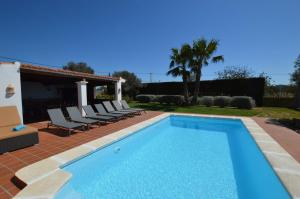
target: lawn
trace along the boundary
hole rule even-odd
[[[149,110],[169,112],[193,113],[206,114],[226,115],[243,116],[252,116],[265,117],[277,119],[285,119],[300,118],[300,111],[298,110],[291,109],[287,108],[271,107],[258,107],[251,110],[240,109],[232,108],[207,107],[206,107],[198,105],[194,106],[184,106],[168,105],[164,105],[154,102],[149,103],[145,103],[131,102],[130,105],[131,107],[142,108]]]

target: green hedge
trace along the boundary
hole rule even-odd
[[[232,98],[233,97],[225,96],[215,96],[214,99],[214,105],[216,106],[223,107],[221,108],[226,107],[230,106]]]
[[[289,108],[293,106],[294,100],[294,98],[288,97],[282,98],[268,97],[264,97],[263,100],[263,106],[268,107],[285,107]]]
[[[251,109],[255,107],[255,102],[251,97],[245,96],[236,96],[232,97],[231,103],[230,103],[232,107],[235,107],[241,109]]]
[[[155,101],[156,95],[138,95],[134,98],[138,101],[144,103],[152,102]]]
[[[232,96],[234,97],[226,96],[203,96],[198,98],[197,103],[197,104],[209,107],[213,106],[226,107],[233,107],[241,109],[251,109],[255,107],[255,100],[248,96]],[[136,100],[143,103],[154,102],[158,102],[162,104],[170,104],[183,105],[184,103],[184,97],[181,95],[136,95]],[[191,102],[192,98],[192,97],[188,98]]]
[[[199,98],[198,99],[198,103],[199,105],[203,105],[209,107],[214,105],[214,97],[212,96],[203,96]]]
[[[180,95],[163,95],[159,97],[158,98],[158,102],[160,102],[162,104],[170,104],[183,105],[184,103],[184,97]]]

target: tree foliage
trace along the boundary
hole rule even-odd
[[[187,83],[189,79],[190,75],[190,71],[188,69],[189,64],[191,61],[193,56],[191,47],[189,44],[185,44],[183,45],[182,46],[180,50],[179,50],[175,48],[172,49],[172,53],[170,57],[171,60],[169,70],[167,73],[167,75],[171,75],[175,77],[181,76],[183,81],[184,87],[184,98],[186,105],[189,101],[188,87]]]
[[[94,74],[94,70],[84,62],[78,62],[78,63],[71,61],[72,62],[68,62],[65,66],[64,64],[63,69],[68,70],[80,72]]]
[[[300,86],[300,53],[296,60],[294,66],[295,70],[291,75],[291,82],[297,85],[298,86]]]
[[[224,57],[221,55],[215,56],[219,44],[217,40],[213,39],[211,40],[207,40],[203,38],[193,41],[192,47],[188,44],[183,44],[180,50],[176,49],[172,49],[171,61],[169,69],[166,75],[171,75],[176,77],[181,75],[183,80],[184,86],[184,93],[186,104],[188,101],[188,91],[187,82],[194,81],[195,83],[195,89],[193,95],[192,104],[196,104],[199,93],[200,81],[202,74],[202,67],[210,64],[208,63],[216,63],[222,61],[224,61]]]
[[[217,74],[217,78],[215,79],[244,79],[254,77],[253,71],[249,68],[245,66],[228,66],[224,68],[225,69],[216,73]]]
[[[297,87],[297,91],[296,91],[294,107],[296,108],[300,108],[300,53],[296,60],[294,66],[295,70],[291,75],[291,82],[294,83]]]
[[[123,95],[127,95],[132,98],[136,96],[138,93],[141,86],[141,79],[140,79],[133,73],[126,71],[117,71],[119,72],[115,72],[111,75],[114,77],[121,77],[126,80],[126,82],[122,84],[122,91]]]
[[[217,74],[217,78],[215,79],[244,79],[248,78],[257,77],[264,78],[265,80],[265,85],[264,89],[265,93],[265,96],[273,96],[275,97],[280,96],[279,91],[277,86],[273,85],[273,83],[272,79],[267,73],[263,72],[257,75],[256,76],[254,72],[251,68],[244,66],[226,66],[225,69],[216,73]]]

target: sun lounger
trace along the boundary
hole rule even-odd
[[[143,112],[147,112],[146,111],[145,109],[137,108],[130,108],[128,104],[125,100],[121,100],[121,104],[125,110],[134,110]]]
[[[90,125],[95,124],[99,124],[99,120],[92,119],[83,117],[80,112],[78,108],[75,106],[71,107],[68,107],[66,108],[71,120],[75,122],[78,122],[86,124],[86,125],[89,130]]]
[[[48,127],[50,126],[54,126],[66,129],[67,129],[70,136],[71,132],[78,128],[80,128],[84,129],[84,125],[86,124],[81,123],[77,123],[69,121],[66,120],[60,108],[55,108],[57,109],[48,109],[47,111],[50,118],[50,122],[48,123]]]
[[[109,114],[110,113],[119,113],[128,115],[132,115],[134,113],[130,112],[120,111],[116,111],[115,109],[109,101],[105,101],[104,100],[103,105]]]
[[[115,101],[112,101],[112,103],[116,110],[119,111],[131,113],[133,114],[140,113],[140,111],[131,110],[127,110],[123,109],[123,108],[117,100],[113,100]]]
[[[83,108],[86,114],[86,117],[89,118],[96,119],[102,121],[111,121],[116,119],[116,117],[110,116],[100,115],[96,113],[93,109],[91,105],[86,105],[88,106],[83,106]]]
[[[30,146],[34,145],[38,143],[39,143],[38,130],[35,128],[28,126],[24,128],[20,128],[19,130],[15,131],[13,129],[22,124],[21,123],[21,122],[18,111],[16,106],[7,106],[3,107],[0,107],[0,154],[7,152],[12,151]]]
[[[118,118],[122,118],[126,117],[126,114],[122,113],[111,113],[107,112],[103,105],[101,104],[95,104],[95,107],[100,115],[106,116],[110,116]]]

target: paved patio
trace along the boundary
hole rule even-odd
[[[300,134],[279,124],[277,124],[267,118],[253,117],[254,120],[269,134],[287,151],[300,163]]]
[[[6,153],[0,156],[0,199],[12,198],[13,196],[17,194],[20,190],[13,182],[14,173],[21,168],[48,157],[59,153],[74,147],[122,129],[151,118],[161,114],[160,112],[147,111],[147,113],[143,113],[142,115],[129,118],[113,123],[94,128],[88,131],[84,132],[79,132],[75,133],[68,137],[64,136],[67,135],[66,131],[60,130],[56,128],[52,127],[50,129],[46,129],[47,123],[43,122],[31,124],[30,125],[35,127],[39,129],[39,133],[40,143],[37,145],[12,152]]]
[[[12,181],[15,172],[25,166],[40,160],[82,144],[132,125],[161,114],[161,112],[150,111],[145,114],[110,124],[89,130],[88,132],[78,132],[69,137],[61,137],[66,134],[65,131],[62,131],[55,128],[46,129],[46,122],[35,123],[31,125],[39,129],[40,144],[31,147],[0,155],[0,199],[11,198],[20,190]],[[300,135],[293,131],[281,126],[271,123],[265,118],[260,118],[254,117],[253,119],[287,150],[299,163],[300,161],[300,149],[298,146],[300,142]]]

